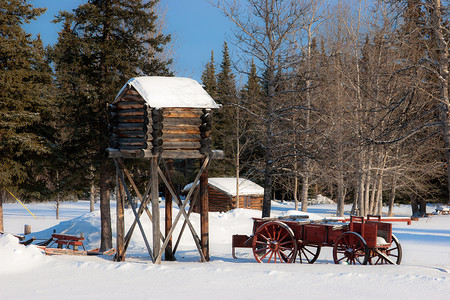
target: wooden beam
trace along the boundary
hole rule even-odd
[[[158,171],[161,177],[175,200],[177,204],[180,209],[180,211],[177,216],[179,218],[180,213],[182,213],[194,239],[194,241],[196,245],[200,255],[202,261],[206,261],[205,257],[204,257],[201,249],[200,240],[195,230],[186,213],[185,208],[186,201],[188,201],[188,197],[186,197],[184,205],[183,203],[178,197],[174,191],[172,184],[168,180],[160,169],[158,169]],[[170,235],[167,236],[166,239],[172,237],[172,228],[169,232]],[[176,223],[172,226],[175,227],[175,226],[178,221],[178,219],[176,219]],[[161,251],[161,252],[165,249],[162,249]],[[190,196],[189,193],[188,196]]]
[[[206,261],[210,261],[209,252],[209,218],[208,184],[208,170],[206,167],[201,175],[200,180],[200,211],[201,233],[201,245],[204,257],[205,257]]]
[[[125,235],[124,236],[125,231],[124,210],[124,190],[120,180],[119,179],[118,171],[116,169],[116,216],[117,214],[116,223],[116,250],[115,261],[125,261],[125,245],[124,241]]]
[[[169,237],[172,235],[175,228],[182,214],[184,215],[186,220],[190,219],[186,219],[186,213],[185,208],[191,197],[196,185],[199,181],[200,177],[204,170],[208,166],[209,162],[209,155],[204,161],[202,166],[194,181],[193,185],[189,191],[187,196],[186,197],[184,202],[180,208],[180,210],[177,215],[174,221],[173,225],[171,229],[166,237],[162,247],[161,248],[160,252],[156,258],[156,262],[161,262],[161,258],[164,251],[169,241]],[[200,248],[200,254],[203,262],[205,259],[201,250]],[[196,240],[195,240],[197,247],[199,247],[198,243],[200,242]],[[192,226],[189,221],[188,221],[188,225]],[[177,195],[173,195],[175,199],[175,197]],[[193,228],[190,227],[191,231]]]
[[[114,161],[116,165],[116,169],[118,170],[119,177],[123,185],[125,191],[127,195],[128,200],[130,204],[134,215],[139,227],[146,246],[149,254],[153,262],[154,262],[154,257],[151,249],[147,239],[145,233],[144,229],[141,223],[138,215],[134,206],[131,195],[126,185],[125,180],[123,176],[123,175],[116,158]]]
[[[166,185],[165,188],[165,231],[166,237],[172,226],[172,206],[173,202],[172,195]],[[175,259],[172,248],[172,237],[169,237],[169,242],[165,251],[165,261],[174,261]],[[165,165],[165,169],[166,177],[172,178],[173,174],[173,159],[168,159]]]
[[[160,217],[159,202],[158,179],[158,158],[154,157],[150,159],[151,166],[150,170],[151,174],[151,195],[152,203],[153,227],[152,225],[153,231],[153,253],[160,253],[160,235],[159,237],[160,229]],[[161,259],[155,261],[156,264],[161,264]]]

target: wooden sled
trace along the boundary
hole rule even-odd
[[[68,255],[83,256],[87,256],[108,255],[112,255],[117,251],[113,248],[109,249],[105,251],[99,251],[99,247],[91,250],[76,250],[68,249],[48,248],[44,248],[44,253],[47,255]]]
[[[53,233],[51,238],[47,240],[35,245],[39,248],[43,250],[46,255],[75,255],[82,256],[105,255],[112,255],[116,252],[114,248],[109,249],[105,251],[101,251],[97,248],[90,250],[86,250],[83,243],[84,237],[82,234],[79,236]],[[51,248],[54,244],[58,248]],[[80,246],[84,250],[78,250]]]

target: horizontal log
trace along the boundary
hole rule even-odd
[[[148,150],[152,149],[152,147],[153,146],[149,145],[146,147],[140,146],[124,145],[120,145],[120,146],[116,148],[119,150],[137,150],[141,149],[143,150],[147,149]]]
[[[135,88],[130,85],[127,88],[126,94],[131,95],[139,95],[139,93]]]
[[[164,118],[163,124],[166,126],[194,126],[198,127],[203,124],[200,118],[166,118],[165,120]]]
[[[145,101],[140,94],[126,94],[118,101]]]
[[[153,133],[152,132],[152,127],[150,126],[144,126],[146,127],[140,126],[123,126],[123,124],[120,124],[116,126],[112,126],[110,129],[110,133],[113,133],[120,134],[123,132],[127,133],[131,131],[142,132],[149,134]],[[136,123],[128,123],[131,124],[138,124]],[[118,126],[121,125],[121,127]]]
[[[151,120],[151,111],[149,112],[148,110],[144,109],[122,109],[124,110],[120,110],[117,112],[119,117],[128,116],[145,116],[150,118]]]
[[[164,118],[200,118],[203,114],[202,110],[200,109],[181,108],[177,108],[175,109],[165,109],[163,114]]]
[[[150,147],[150,149],[152,148],[151,143],[150,141],[150,143],[139,141],[126,141],[128,142],[116,140],[111,140],[109,143],[109,147],[118,149],[122,147],[123,146],[138,146],[139,149],[145,149]]]
[[[153,157],[152,150],[144,150],[140,149],[136,150],[120,150],[111,148],[107,148],[106,151],[107,153],[109,158],[140,158]]]
[[[174,150],[179,149],[190,150],[199,149],[201,146],[200,142],[187,142],[183,141],[183,142],[164,141],[163,148],[166,150]]]
[[[144,106],[145,102],[130,101],[128,102],[119,102],[118,101],[117,106],[120,110],[124,109],[144,109]]]
[[[123,123],[142,123],[146,125],[149,124],[149,119],[143,116],[125,116],[123,117],[118,117],[118,122]]]
[[[112,133],[111,137],[114,138],[142,138],[146,140],[151,139],[152,139],[152,135],[146,133],[142,131],[120,131],[116,133]]]
[[[117,141],[118,143],[123,144],[139,143],[143,144],[147,142],[147,140],[143,138],[118,138]]]
[[[118,131],[135,131],[152,132],[152,126],[143,124],[144,123],[120,123],[117,125]]]
[[[201,139],[201,135],[199,134],[185,134],[184,132],[182,133],[165,133],[163,137],[164,141],[168,140],[175,141],[200,141]]]
[[[167,133],[174,134],[180,134],[184,133],[189,134],[200,134],[200,129],[198,126],[186,125],[173,126],[165,125],[163,129],[163,134]]]
[[[206,157],[197,150],[164,150],[162,153],[162,158],[184,159],[196,159]]]

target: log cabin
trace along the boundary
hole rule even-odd
[[[240,208],[262,210],[264,188],[249,180],[244,178],[239,178],[239,198],[237,202],[237,182],[236,178],[208,178],[209,212],[225,212],[236,208]],[[192,183],[185,186],[182,193],[186,193],[192,185]],[[199,212],[198,205],[194,205],[193,212]]]
[[[212,118],[212,110],[220,108],[198,82],[189,78],[153,76],[144,76],[130,79],[119,92],[114,101],[108,106],[110,141],[108,150],[110,158],[118,157],[143,158],[161,155],[165,158],[184,159],[189,158],[201,158],[211,152],[211,143],[210,134]]]

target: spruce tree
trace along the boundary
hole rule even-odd
[[[164,51],[164,47],[170,40],[170,36],[156,33],[157,17],[152,9],[157,1],[125,0],[89,0],[87,4],[81,5],[71,12],[63,12],[56,18],[55,22],[64,22],[64,28],[53,51],[57,79],[60,90],[59,97],[65,102],[64,109],[69,117],[66,124],[70,127],[67,136],[67,144],[71,144],[73,159],[81,164],[86,174],[90,174],[93,167],[100,189],[101,233],[101,250],[112,247],[111,223],[109,197],[113,175],[112,163],[105,155],[105,150],[108,146],[108,124],[106,106],[112,102],[120,89],[130,78],[141,75],[170,75],[169,67],[171,60],[162,60],[157,58],[157,54]]]
[[[214,113],[212,136],[212,144],[214,149],[224,150],[225,159],[218,161],[213,161],[211,164],[210,172],[212,176],[231,176],[235,174],[233,166],[235,161],[234,156],[234,135],[236,123],[235,122],[235,105],[237,94],[236,96],[235,78],[231,69],[231,59],[229,55],[228,44],[224,42],[222,54],[223,54],[222,61],[220,65],[220,71],[217,76],[217,91],[216,102],[222,105],[222,108]]]
[[[47,95],[48,88],[51,83],[51,76],[50,69],[44,58],[44,50],[40,38],[34,39],[22,29],[22,25],[34,19],[46,10],[41,8],[35,8],[24,1],[16,0],[5,0],[0,2],[0,110],[0,230],[3,230],[3,218],[2,205],[3,199],[6,195],[4,188],[14,191],[20,189],[25,182],[30,179],[30,172],[34,166],[34,162],[37,157],[49,152],[49,143],[46,137],[47,127],[45,120],[49,112],[49,104],[47,100]]]
[[[216,79],[215,68],[214,53],[215,52],[211,51],[211,55],[210,62],[207,63],[201,77],[202,83],[205,89],[214,100],[217,96],[217,81]]]

